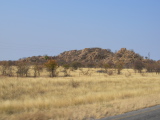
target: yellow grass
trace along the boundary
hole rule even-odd
[[[52,119],[61,120],[80,120],[90,118],[99,118],[120,114],[125,112],[142,108],[155,105],[160,104],[160,75],[157,75],[154,73],[141,74],[137,73],[135,74],[133,70],[123,70],[121,75],[117,75],[115,74],[111,76],[107,75],[104,73],[96,73],[97,69],[92,69],[88,72],[92,73],[88,76],[82,75],[79,70],[71,72],[72,77],[62,77],[63,73],[59,73],[59,77],[53,78],[46,77],[48,73],[44,72],[42,75],[44,76],[37,78],[28,78],[6,77],[0,77],[0,119],[8,120],[19,120],[23,119],[28,120],[54,120]],[[128,75],[130,71],[131,75]]]

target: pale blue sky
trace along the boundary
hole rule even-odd
[[[133,49],[137,53],[143,56],[147,56],[150,51],[151,59],[160,60],[160,0],[0,0],[0,60],[17,60],[20,58],[32,56],[43,55],[47,54],[52,56],[57,55],[65,51],[77,49],[77,50],[94,47],[98,47],[106,49],[110,49],[114,52],[119,49],[124,47],[128,49]]]

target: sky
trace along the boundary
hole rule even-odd
[[[80,50],[86,48],[90,48],[97,47],[105,49],[109,49],[113,52],[117,51],[122,48],[126,48],[129,50],[133,50],[143,56],[148,56],[150,53],[150,58],[156,60],[160,60],[160,6],[160,0],[0,0],[0,60],[17,60],[21,58],[34,56],[45,55],[54,56],[59,54],[65,51],[74,50]]]

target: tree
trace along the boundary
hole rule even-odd
[[[29,64],[27,62],[23,61],[18,61],[16,65],[17,69],[17,73],[16,71],[17,75],[18,78],[18,76],[23,77],[25,76],[28,77],[29,68],[30,68]]]
[[[1,64],[1,71],[2,75],[7,76],[13,76],[13,70],[12,61],[2,61]]]
[[[34,73],[34,77],[40,76],[40,72],[43,70],[43,66],[38,64],[37,62],[36,62],[33,67]]]
[[[139,73],[141,73],[144,67],[144,65],[142,61],[143,60],[136,60],[134,63],[134,68],[135,72],[137,69]]]
[[[47,55],[44,56],[45,60],[49,60],[51,58]]]
[[[70,66],[75,70],[76,70],[81,67],[82,67],[82,64],[79,62],[73,62],[73,64],[72,62]]]
[[[63,69],[64,75],[65,77],[70,76],[70,70],[69,72],[70,65],[69,64],[65,64],[63,65],[64,71]]]
[[[50,73],[51,78],[52,77],[56,77],[56,70],[58,66],[58,62],[57,64],[56,60],[52,60],[54,59],[50,60],[49,60],[44,64],[47,69]]]
[[[3,61],[2,63],[1,61],[1,71],[2,75],[6,75],[7,73],[7,67],[8,69],[7,61]]]
[[[114,63],[111,61],[109,61],[103,65],[104,68],[106,73],[109,71],[107,70],[114,67]]]
[[[123,69],[124,63],[121,61],[117,61],[115,65],[117,66],[115,66],[117,70],[117,74],[120,74],[122,69]]]
[[[144,64],[147,71],[148,72],[155,72],[155,67],[156,69],[157,65],[156,61],[155,61],[148,59],[144,62],[146,63]]]
[[[160,74],[160,63],[156,62],[155,70],[156,74]]]

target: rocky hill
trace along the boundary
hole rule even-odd
[[[109,50],[105,49],[97,48],[86,48],[82,50],[73,50],[64,52],[57,56],[56,57],[57,60],[60,61],[64,61],[68,63],[70,62],[74,62],[75,61],[84,63],[93,62],[99,62],[109,58],[112,58],[114,54],[114,53]]]
[[[96,64],[101,63],[105,63],[109,61],[113,61],[111,62],[116,63],[118,61],[122,61],[126,64],[125,65],[129,64],[138,59],[143,60],[143,57],[131,50],[127,50],[126,48],[122,48],[118,51],[115,53],[113,53],[110,49],[94,48],[86,48],[82,50],[76,50],[66,51],[62,53],[57,56],[51,57],[53,56],[35,56],[22,59],[20,60],[25,61],[32,62],[32,63],[37,61],[41,63],[43,63],[47,61],[47,59],[55,59],[60,63],[66,63],[79,62],[84,64],[88,64],[92,63]]]
[[[127,50],[126,48],[122,48],[117,52],[115,53],[112,59],[112,61],[116,62],[119,61],[123,61],[123,63],[127,66],[128,66],[134,62],[136,60],[143,60],[143,57],[140,55],[136,53],[132,50]]]

